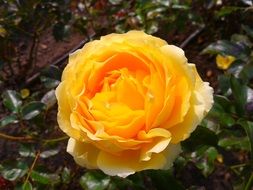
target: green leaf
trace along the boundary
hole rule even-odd
[[[60,182],[60,178],[59,175],[55,174],[51,174],[42,172],[40,172],[33,170],[31,173],[31,178],[35,181],[42,184],[49,184],[53,185],[51,184],[56,184]]]
[[[147,12],[147,20],[154,22],[155,23],[152,23],[157,25],[158,23],[156,21],[157,18],[161,18],[163,15],[162,13],[166,11],[167,9],[164,7],[156,7],[158,8],[151,9],[151,10]]]
[[[71,177],[71,172],[69,168],[65,167],[64,167],[61,174],[61,178],[63,183],[66,184],[70,183]]]
[[[231,137],[220,138],[218,144],[219,146],[224,148],[228,150],[234,149],[235,150],[248,150],[246,151],[250,150],[250,146],[249,141],[247,137],[241,137],[229,136]]]
[[[20,144],[19,153],[21,156],[26,157],[35,157],[35,151],[34,146],[33,146],[29,144]]]
[[[243,44],[239,44],[235,43],[225,40],[220,40],[216,42],[211,44],[201,52],[203,53],[216,54],[231,55],[240,59],[244,60],[248,58],[250,54],[251,53],[250,48]]]
[[[51,65],[49,66],[44,69],[43,70],[41,74],[45,77],[57,80],[58,81],[62,80],[61,79],[62,72],[58,67],[54,65]]]
[[[229,76],[227,75],[219,75],[218,78],[219,89],[220,89],[222,95],[226,95],[230,87],[230,74]]]
[[[219,120],[220,118],[220,123],[221,125],[230,127],[234,125],[235,123],[235,119],[230,115],[232,114],[224,113],[220,113]]]
[[[188,10],[191,8],[187,5],[172,5],[171,8],[174,9],[184,10]]]
[[[209,163],[210,161],[213,165],[214,160],[216,159],[218,155],[218,150],[217,152],[216,148],[212,147],[209,147],[206,152]]]
[[[196,130],[191,134],[190,138],[189,138],[181,143],[182,147],[192,151],[196,149],[197,147],[205,145],[214,146],[216,146],[218,142],[218,138],[216,134],[214,132],[207,128],[206,127],[198,126]]]
[[[181,171],[186,165],[188,161],[185,157],[179,155],[174,162],[174,167],[178,170],[176,171]]]
[[[247,64],[245,65],[244,65],[239,75],[239,78],[242,79],[245,84],[247,84],[253,77],[253,64]]]
[[[251,159],[253,159],[253,122],[251,121],[247,121],[242,119],[237,122],[244,128],[244,129],[248,137],[248,139],[250,143],[251,155]]]
[[[226,70],[227,73],[236,77],[238,77],[243,68],[243,67],[245,63],[244,61],[238,59],[234,61],[233,61],[232,65]]]
[[[251,46],[253,45],[248,36],[239,34],[233,34],[231,37],[231,41],[235,43],[243,43],[249,47],[253,47]]]
[[[146,30],[145,31],[149,34],[153,34],[157,32],[158,30],[158,23],[154,21],[149,22],[147,23]]]
[[[247,5],[252,6],[253,5],[253,1],[251,0],[240,0]]]
[[[55,79],[43,76],[41,76],[40,79],[42,83],[43,83],[46,88],[50,89],[54,88],[59,85],[60,81]]]
[[[40,78],[41,82],[45,85],[46,88],[51,89],[56,87],[60,83],[62,72],[59,68],[53,65],[51,65],[42,70],[42,76]]]
[[[123,1],[121,0],[109,0],[109,1],[112,5],[116,5],[121,3]]]
[[[81,177],[79,182],[80,182],[81,187],[85,190],[105,190],[108,186],[110,182],[110,178],[104,174],[100,172],[96,171],[91,171],[86,173]]]
[[[146,188],[145,189],[145,184],[143,179],[143,175],[140,174],[142,173],[138,173],[138,172],[134,174],[127,177],[128,181],[129,179],[129,184],[127,186],[130,188],[137,190],[145,190]],[[123,189],[119,187],[121,186],[119,186],[117,187],[120,189]],[[121,180],[122,182],[122,177]]]
[[[23,170],[18,168],[14,168],[12,169],[3,171],[2,174],[4,178],[8,180],[13,181],[18,180],[16,179],[20,178],[25,175],[26,170]]]
[[[242,7],[230,6],[225,6],[221,8],[216,14],[217,17],[221,17],[226,16],[236,11],[243,9]]]
[[[253,184],[253,174],[252,172],[246,184],[245,183],[245,187],[244,190],[252,190]]]
[[[180,182],[176,180],[169,170],[148,170],[147,173],[150,178],[151,178],[152,182],[155,186],[157,190],[164,190],[169,188],[175,190],[181,190],[185,189],[181,184]]]
[[[227,97],[220,95],[215,95],[214,98],[214,102],[220,105],[223,109],[224,110],[228,112],[230,111],[231,107],[232,106],[230,101]]]
[[[210,9],[215,6],[216,1],[214,0],[208,0],[204,1],[204,6],[206,9]]]
[[[11,181],[15,181],[20,178],[21,178],[26,174],[28,170],[28,166],[25,163],[21,162],[17,162],[19,163],[8,165],[10,164],[3,165],[3,166],[0,170],[1,175],[6,179]]]
[[[41,102],[45,104],[47,107],[47,109],[49,109],[55,105],[57,101],[56,98],[55,94],[55,90],[51,90],[49,91],[42,97]]]
[[[243,30],[252,38],[253,38],[253,29],[246,25],[242,25]]]
[[[1,119],[0,122],[0,128],[13,123],[17,123],[18,121],[18,119],[16,115],[11,115],[7,116]]]
[[[9,90],[5,91],[2,95],[3,101],[4,106],[10,110],[11,111],[15,113],[17,113],[22,103],[22,101],[20,95],[20,94],[13,90]]]
[[[66,23],[59,22],[55,24],[53,28],[53,32],[54,38],[58,41],[62,40],[67,37],[69,36],[70,32],[70,25],[64,24]]]
[[[231,114],[235,112],[235,108],[234,106],[230,100],[224,96],[219,95],[215,95],[214,98],[214,104],[212,108],[209,112],[207,117],[213,120],[217,123],[218,123],[222,126],[227,126],[229,127],[234,125],[235,124],[235,120]]]
[[[235,102],[236,109],[237,113],[241,116],[243,116],[245,112],[245,106],[247,102],[247,86],[241,82],[241,80],[236,78],[233,76],[231,76],[230,81],[231,88],[232,90],[232,94],[234,98]]]
[[[111,177],[111,179],[108,187],[107,190],[112,190],[127,189],[140,190],[144,190],[146,189],[144,183],[143,185],[143,180],[141,175],[140,173],[136,173],[136,174],[131,175],[126,178],[123,178],[116,176]]]
[[[25,120],[29,120],[32,119],[38,115],[44,110],[45,110],[46,107],[44,103],[40,102],[33,101],[35,102],[31,102],[23,106],[21,109],[22,118]]]
[[[213,147],[210,147],[208,148],[204,151],[204,154],[199,155],[199,156],[198,160],[199,159],[196,163],[196,166],[200,169],[202,170],[203,175],[207,177],[208,176],[213,172],[214,168],[214,162],[218,155],[218,151]]]
[[[53,149],[44,151],[40,153],[40,157],[43,158],[47,158],[58,154],[60,150],[58,147],[57,149]]]
[[[209,118],[213,120],[223,126],[227,126],[229,127],[234,125],[235,123],[235,121],[231,114],[232,113],[226,113],[227,110],[228,112],[234,108],[230,105],[229,107],[223,107],[223,105],[219,105],[221,104],[217,101],[215,101],[213,106],[211,110],[210,110],[208,114],[208,118]],[[225,102],[222,103],[226,104]]]
[[[28,181],[22,185],[22,190],[32,190],[33,189],[32,184]]]

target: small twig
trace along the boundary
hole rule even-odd
[[[0,138],[7,139],[5,140],[19,141],[32,141],[35,139],[33,138],[28,136],[26,137],[20,137],[19,135],[19,137],[7,135],[2,133],[0,133]]]
[[[33,37],[32,45],[29,53],[29,57],[27,65],[27,67],[30,71],[31,70],[34,68],[34,55],[36,52],[35,53],[36,49],[36,45],[38,42],[38,37],[36,32]]]
[[[15,136],[8,135],[1,133],[0,134],[0,138],[8,140],[17,141],[24,141],[28,142],[26,141],[34,142],[38,140],[39,142],[39,139],[28,136],[24,137],[18,136],[19,137]],[[60,137],[51,139],[46,139],[44,140],[43,138],[42,142],[44,142],[44,144],[50,143],[53,142],[57,142],[65,140],[69,138],[68,136],[62,136],[64,137]]]
[[[245,190],[250,190],[252,188],[253,184],[253,173],[252,173],[245,187]]]
[[[35,69],[36,67],[37,59],[37,55],[40,42],[40,40],[39,35],[38,35],[36,44],[34,50],[34,56],[33,65],[33,69]],[[34,70],[31,71],[33,72]]]
[[[43,140],[44,144],[55,142],[57,142],[69,139],[69,136],[65,136],[61,137],[53,139],[49,139]]]
[[[30,37],[34,36],[33,35],[32,33],[28,32],[21,28],[17,26],[15,26],[15,30],[16,29],[29,36]]]
[[[244,163],[242,164],[234,165],[229,168],[233,169],[240,168],[240,167],[244,167],[249,164],[245,163]]]
[[[89,39],[85,39],[83,40],[76,46],[72,49],[66,53],[61,57],[57,59],[57,60],[52,63],[52,65],[57,65],[61,66],[58,64],[62,63],[68,59],[69,55],[70,54],[72,53],[83,46],[88,40]]]
[[[204,30],[204,26],[202,26],[202,27],[198,29],[194,32],[186,39],[180,44],[180,48],[184,49],[182,48],[184,48],[195,38]]]
[[[34,168],[37,161],[39,157],[40,153],[40,151],[38,151],[32,164],[30,168],[29,169],[27,176],[24,183],[25,185],[27,183],[32,171],[33,171],[33,167]]]

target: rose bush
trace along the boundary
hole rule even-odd
[[[202,81],[197,72],[194,63],[189,65],[182,49],[172,45],[169,45],[163,40],[146,34],[140,31],[131,31],[124,34],[110,34],[87,44],[81,49],[70,55],[69,62],[62,75],[62,81],[56,90],[56,94],[58,102],[58,122],[61,129],[70,137],[67,150],[79,165],[89,168],[98,168],[110,175],[126,176],[145,169],[164,169],[169,167],[180,152],[180,142],[186,139],[201,121],[213,104],[213,91],[209,84]]]

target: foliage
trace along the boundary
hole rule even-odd
[[[243,150],[247,152],[251,160],[253,159],[252,137],[253,133],[252,110],[251,106],[253,101],[252,96],[253,92],[252,88],[253,68],[252,34],[253,28],[242,24],[242,33],[232,35],[230,40],[220,40],[211,44],[203,50],[203,53],[226,55],[227,56],[234,56],[236,59],[232,64],[223,74],[219,76],[219,87],[217,90],[218,94],[215,96],[215,100],[213,108],[209,113],[206,119],[206,127],[209,128],[215,132],[219,140],[217,146],[221,151],[226,150],[233,151]],[[248,171],[253,169],[252,161],[238,166],[230,166],[234,171],[237,176],[234,184],[236,187],[239,183],[240,188],[246,189],[250,189],[249,186],[252,186],[252,173]]]
[[[53,27],[53,34],[56,40],[61,40],[69,34],[70,27],[68,25],[71,19],[72,15],[69,9],[69,1],[61,0],[57,1],[49,0],[28,0],[30,1],[20,0],[15,1],[9,0],[2,0],[0,6],[0,19],[0,26],[1,30],[0,41],[0,60],[3,68],[7,66],[10,69],[4,73],[3,78],[5,79],[11,76],[20,74],[19,77],[23,77],[25,71],[33,72],[36,68],[37,54],[38,45],[40,40],[40,36],[50,27]],[[27,51],[28,55],[25,60],[21,60],[20,57],[22,53],[22,48],[18,48],[17,44],[22,42],[26,43],[30,42]],[[16,71],[18,67],[19,72]]]

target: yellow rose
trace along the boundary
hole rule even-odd
[[[140,31],[131,31],[124,34],[110,34],[87,44],[81,49],[70,55],[69,62],[62,75],[62,81],[56,90],[56,94],[58,101],[58,122],[61,129],[70,137],[67,150],[79,165],[89,168],[97,168],[110,175],[116,175],[124,177],[139,171],[147,169],[165,169],[171,166],[173,161],[181,151],[180,142],[186,139],[201,121],[213,104],[213,90],[208,83],[202,81],[197,72],[194,64],[188,64],[183,50],[173,45],[169,45],[164,41]]]

